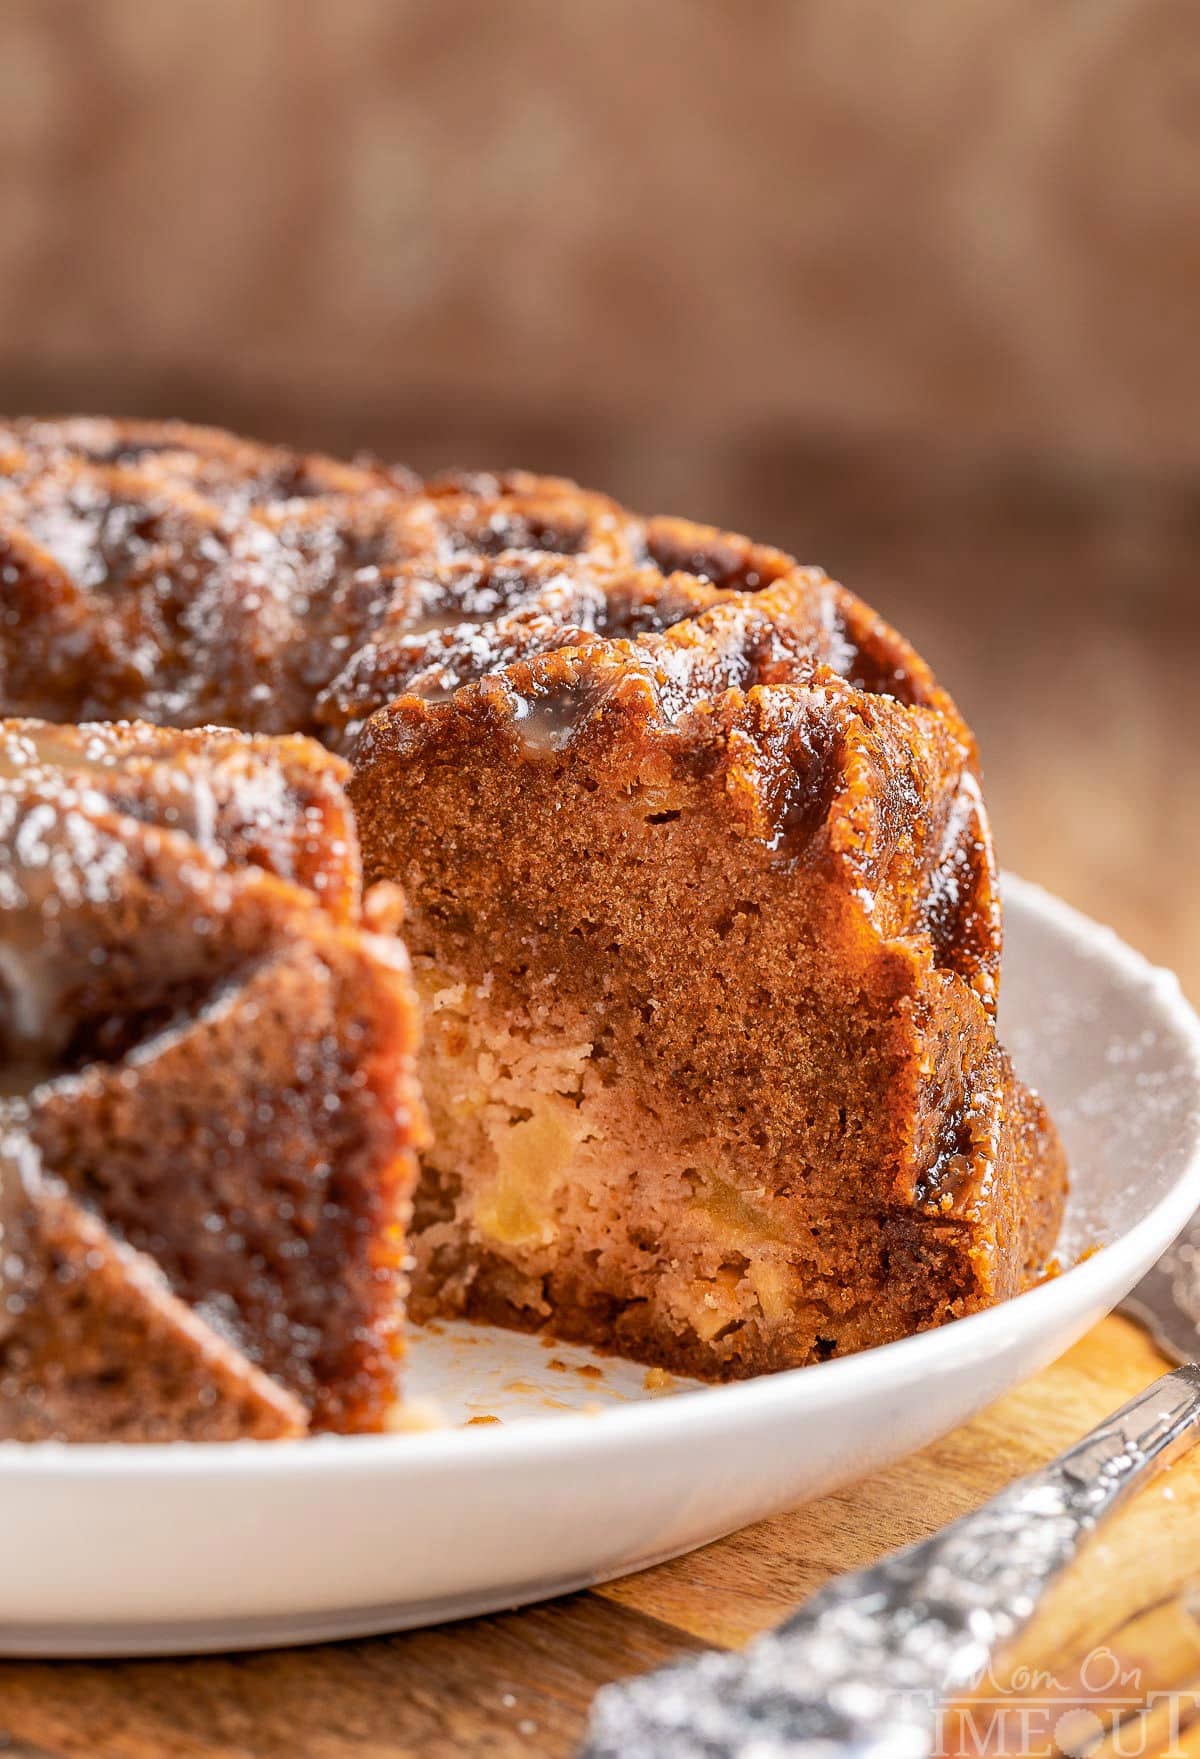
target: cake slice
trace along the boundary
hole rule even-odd
[[[24,720],[0,725],[0,1047],[8,1096],[2,1102],[5,1232],[0,1380],[0,1434],[99,1440],[385,1428],[395,1414],[407,1220],[422,1122],[414,1079],[415,1017],[405,953],[390,932],[396,899],[383,891],[361,902],[357,844],[342,789],[344,766],[304,740],[263,740],[225,732],[176,734],[148,727],[54,727]]]
[[[654,585],[640,579],[643,631],[632,639],[566,630],[545,635],[543,653],[493,665],[478,631],[440,659],[447,681],[416,671],[407,691],[369,719],[355,749],[351,790],[369,879],[398,879],[409,897],[407,936],[426,1013],[422,1082],[433,1125],[414,1221],[414,1315],[461,1313],[610,1346],[690,1374],[733,1377],[827,1358],[935,1325],[1013,1294],[1041,1274],[1056,1234],[1066,1185],[1062,1151],[1041,1103],[1017,1081],[994,1032],[1001,927],[994,862],[970,733],[914,653],[865,608],[815,571],[753,569],[757,592],[737,591],[729,540],[694,528],[688,563],[707,579],[686,598],[668,573]]]

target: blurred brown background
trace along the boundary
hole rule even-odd
[[[1115,924],[1200,993],[1200,691],[1200,9],[1187,0],[670,0],[336,0],[78,0],[7,0],[0,10],[0,397],[9,411],[91,409],[189,416],[344,452],[366,447],[419,464],[514,462],[577,474],[630,500],[750,530],[829,567],[901,625],[932,658],[979,728],[1003,858]]]

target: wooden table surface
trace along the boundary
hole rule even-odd
[[[736,1645],[773,1623],[817,1583],[934,1529],[1064,1446],[1161,1371],[1164,1363],[1137,1328],[1111,1317],[1051,1368],[924,1452],[848,1490],[637,1576],[531,1610],[398,1637],[238,1657],[99,1664],[0,1664],[0,1758],[111,1759],[398,1759],[407,1755],[560,1755],[571,1751],[596,1686],[704,1645]],[[1191,878],[1200,849],[1200,758],[1194,681],[1200,618],[1195,581],[1196,503],[1162,494],[1068,490],[1012,502],[1010,484],[981,490],[951,473],[923,499],[905,490],[903,522],[894,514],[895,470],[853,472],[854,492],[839,515],[834,478],[811,485],[809,505],[822,507],[810,543],[785,497],[802,464],[779,472],[778,500],[760,471],[760,531],[832,563],[926,647],[982,732],[988,783],[1004,859],[1113,923],[1153,956],[1177,966],[1194,1001],[1200,996],[1200,904]],[[1139,1702],[1163,1688],[1200,1692],[1200,1628],[1189,1608],[1189,1578],[1200,1575],[1200,1460],[1179,1465],[1121,1516],[1053,1596],[1012,1663],[1053,1673],[1068,1703],[1084,1657],[1109,1650],[1127,1677],[1117,1691],[1127,1726]],[[1163,1711],[1152,1728],[1097,1752],[1167,1752]],[[1173,1751],[1200,1754],[1200,1718],[1180,1733]],[[1084,1674],[1091,1686],[1103,1685],[1113,1665],[1103,1659]],[[1031,1751],[1054,1752],[1036,1716]],[[1038,1700],[1027,1678],[1005,1704]]]

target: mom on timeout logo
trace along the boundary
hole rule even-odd
[[[999,1681],[988,1670],[968,1697],[939,1711],[934,1752],[940,1759],[1084,1759],[1187,1759],[1200,1752],[1200,1684],[1185,1690],[1145,1688],[1141,1668],[1130,1665],[1105,1646],[1090,1651],[1070,1676],[1064,1678],[1047,1671],[1019,1667]]]

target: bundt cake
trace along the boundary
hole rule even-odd
[[[366,881],[399,881],[424,1020],[420,1073],[432,1126],[411,1223],[414,1316],[461,1313],[611,1346],[666,1367],[721,1378],[819,1360],[939,1323],[1013,1294],[1043,1271],[1066,1193],[1063,1153],[1042,1104],[1016,1080],[994,1031],[1002,922],[972,734],[913,649],[846,590],[780,552],[684,520],[639,517],[568,482],[518,473],[421,479],[370,461],[348,466],[185,426],[80,420],[16,422],[0,430],[0,709],[60,722],[138,718],[174,728],[221,722],[254,734],[308,734],[345,759]],[[59,1102],[50,1173],[79,1195],[66,1166],[107,1153],[74,1092]],[[241,848],[226,859],[253,862],[254,886],[313,886],[271,847]],[[333,1289],[345,1275],[341,1239],[320,1261]],[[76,1058],[131,1056],[124,1043],[80,1046]],[[181,1257],[199,1218],[200,1198],[179,1220]],[[84,1180],[87,1214],[112,1219]]]
[[[415,1083],[415,1010],[404,953],[389,933],[395,889],[361,897],[356,838],[342,786],[346,767],[307,740],[165,730],[141,724],[63,726],[7,719],[0,737],[0,1437],[82,1439],[222,1438],[384,1428],[395,1409],[405,1241],[421,1118]]]

